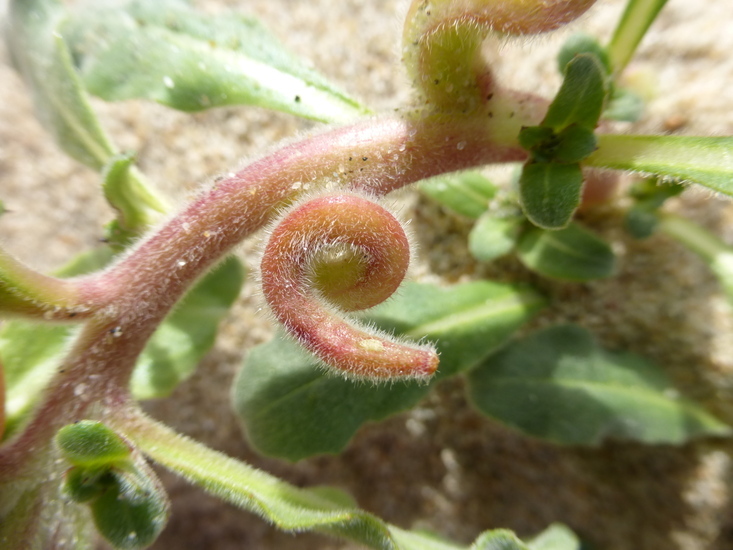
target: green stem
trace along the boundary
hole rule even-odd
[[[380,550],[390,549],[455,550],[459,547],[414,533],[410,533],[385,523],[376,517],[357,508],[347,506],[316,492],[295,487],[259,470],[211,449],[162,425],[135,409],[111,422],[110,427],[124,434],[136,444],[139,450],[156,462],[201,487],[208,492],[239,507],[260,515],[286,531],[312,530],[352,540]]]
[[[84,296],[84,290],[82,286],[72,281],[68,281],[44,275],[30,268],[0,248],[0,315],[16,315],[45,320],[80,320],[89,317],[96,309],[91,296]]]
[[[621,73],[630,60],[648,29],[662,8],[668,0],[630,0],[627,5],[607,48],[609,59],[616,74]]]

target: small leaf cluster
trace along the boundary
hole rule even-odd
[[[167,498],[150,471],[137,459],[130,445],[117,434],[102,423],[86,420],[61,428],[56,437],[56,442],[64,459],[73,466],[65,474],[64,492],[72,501],[88,505],[98,531],[116,548],[133,550],[145,548],[153,542],[165,525],[169,514],[169,506]]]

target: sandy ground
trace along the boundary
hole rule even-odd
[[[243,439],[226,399],[232,378],[248,348],[267,339],[271,327],[257,312],[253,280],[223,327],[219,342],[195,375],[168,400],[148,403],[150,413],[208,444],[302,486],[332,484],[351,492],[363,508],[405,528],[430,527],[457,541],[468,542],[484,529],[506,527],[528,536],[556,521],[566,523],[598,550],[725,550],[733,548],[731,443],[704,441],[679,447],[607,444],[598,449],[565,448],[530,440],[472,412],[465,403],[460,380],[446,383],[414,411],[363,429],[342,455],[313,458],[294,465],[255,456]],[[612,241],[620,256],[620,274],[611,280],[581,286],[535,281],[554,299],[554,307],[534,323],[532,329],[562,321],[582,322],[607,345],[641,353],[666,368],[684,394],[701,402],[723,419],[733,424],[733,357],[730,338],[733,319],[713,278],[694,256],[660,236],[636,243],[621,232],[619,204],[590,214],[586,221]],[[0,59],[0,197],[12,213],[0,217],[0,243],[38,269],[50,270],[96,242],[112,214],[99,195],[97,177],[61,154],[34,119],[26,91],[2,53]],[[728,0],[709,0],[699,3],[672,0],[647,38],[630,70],[650,78],[658,95],[635,131],[712,135],[733,135],[733,18]],[[309,0],[200,1],[196,3],[213,12],[227,7],[256,13],[292,50],[307,56],[319,70],[378,110],[402,105],[409,95],[396,49],[405,3],[388,0]],[[181,203],[200,185],[280,140],[314,128],[314,124],[258,109],[230,108],[189,116],[138,101],[109,106],[95,101],[107,129],[123,148],[137,151],[141,168]],[[163,472],[175,508],[170,524],[154,547],[160,549],[344,549],[356,546],[316,536],[279,533],[258,518],[225,505]],[[466,223],[417,198],[412,216],[421,240],[418,273],[431,273],[450,283],[485,276],[528,278],[514,262],[479,267],[465,250]],[[508,45],[490,52],[507,84],[551,94],[559,82],[552,59],[564,31],[555,36]],[[674,206],[733,243],[730,202],[692,188]],[[603,0],[584,20],[586,28],[607,38],[623,3]],[[256,245],[252,239],[239,250],[245,258]]]

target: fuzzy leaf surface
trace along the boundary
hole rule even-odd
[[[251,350],[235,381],[233,392],[234,407],[246,430],[248,440],[261,453],[294,461],[321,453],[336,453],[342,450],[361,425],[368,421],[378,421],[390,415],[411,408],[429,392],[429,386],[415,382],[398,382],[394,384],[374,386],[370,383],[349,380],[326,373],[315,358],[291,339],[279,334],[270,341]]]
[[[479,218],[469,234],[469,249],[472,255],[479,261],[488,262],[507,254],[513,250],[517,243],[520,233],[525,221],[522,216],[500,217],[488,212]]]
[[[477,281],[446,287],[425,284],[407,283],[400,288],[396,296],[370,311],[366,319],[378,327],[414,339],[425,338],[435,343],[440,353],[440,364],[435,378],[440,379],[472,368],[493,351],[504,344],[519,327],[529,320],[546,305],[544,298],[531,288],[524,286],[515,286],[485,281]]]
[[[519,182],[520,195],[522,208],[527,216],[535,225],[547,229],[560,229],[568,225],[574,213],[580,204],[583,179],[583,175],[579,164],[562,164],[542,162],[529,162],[523,168]]]
[[[234,406],[252,443],[260,452],[294,461],[320,453],[335,453],[342,450],[359,427],[367,421],[376,421],[412,407],[429,392],[430,386],[412,382],[398,382],[387,386],[353,381],[327,374],[314,358],[291,340],[276,336],[272,341],[252,349],[236,380],[233,393]],[[544,304],[543,299],[532,291],[483,281],[442,289],[431,285],[407,284],[397,297],[369,312],[365,319],[383,329],[416,339],[424,336],[435,341],[442,358],[437,379],[471,368],[508,340],[515,330],[534,315]]]
[[[143,97],[183,111],[197,111],[218,106],[244,104],[260,106],[322,121],[342,121],[364,114],[366,110],[295,56],[286,51],[276,38],[257,20],[237,13],[210,15],[193,10],[180,0],[118,2],[112,6],[98,6],[94,1],[84,4],[62,29],[70,43],[76,64],[89,91],[109,102]]]
[[[12,60],[32,92],[36,112],[39,119],[63,150],[72,157],[95,170],[100,170],[116,151],[99,124],[89,104],[88,98],[80,80],[75,71],[67,45],[55,31],[65,15],[61,4],[54,0],[17,0],[10,3],[8,32],[6,38]]]
[[[656,175],[700,184],[716,191],[733,196],[733,137],[718,137],[619,135],[606,134],[598,136],[598,149],[583,161],[583,165],[631,171],[651,175]]]
[[[594,54],[583,53],[575,56],[565,65],[564,78],[563,84],[551,104],[541,125],[550,128],[558,132],[573,124],[583,126],[590,129],[594,129],[600,117],[606,97],[606,77],[604,68],[601,62]]]
[[[615,269],[615,256],[609,244],[577,223],[571,223],[567,228],[556,231],[548,231],[537,228],[530,228],[521,236],[517,249],[517,256],[526,267],[544,276],[562,280],[581,282],[611,276]]]
[[[439,176],[422,181],[419,185],[420,191],[439,203],[455,212],[471,219],[475,219],[485,212],[489,201],[497,194],[497,186],[479,172],[473,171],[468,171],[455,174]]]
[[[679,397],[662,370],[639,356],[628,353],[611,353],[598,346],[591,334],[577,325],[553,326],[507,346],[468,375],[470,400],[481,412],[534,437],[570,445],[598,445],[606,440],[631,440],[651,444],[682,444],[696,437],[730,435],[731,429],[698,406]]]

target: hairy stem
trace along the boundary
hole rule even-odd
[[[474,116],[428,117],[417,119],[398,117],[370,119],[349,127],[337,129],[285,147],[216,184],[105,272],[81,279],[79,283],[98,289],[110,302],[90,320],[47,391],[45,399],[24,433],[0,450],[0,473],[22,462],[35,446],[49,440],[60,427],[85,416],[95,404],[103,410],[129,400],[125,391],[137,358],[155,329],[192,283],[244,238],[267,223],[282,206],[293,201],[305,191],[334,184],[345,188],[362,189],[379,196],[427,177],[490,163],[526,160],[526,152],[515,142],[519,127],[538,123],[542,116],[541,102],[527,97],[514,102],[508,98],[504,110],[495,114],[496,126]]]
[[[328,365],[348,374],[370,378],[419,377],[433,375],[439,360],[433,348],[425,346],[417,347],[397,342],[385,334],[357,326],[341,318],[329,302],[346,311],[363,309],[377,305],[393,294],[403,279],[408,267],[410,257],[409,242],[400,223],[385,209],[366,198],[351,194],[328,194],[310,200],[287,213],[280,221],[270,237],[264,252],[261,268],[264,295],[276,317],[293,336]],[[318,285],[321,273],[336,269],[336,280]],[[338,254],[335,258],[327,255],[335,246]]]
[[[96,292],[95,285],[83,285],[71,280],[66,280],[44,275],[23,264],[0,247],[0,315],[29,317],[33,319],[51,321],[76,321],[88,318],[104,305],[101,296]]]
[[[484,39],[492,32],[500,36],[536,34],[553,30],[581,16],[596,0],[413,0],[406,18],[403,34],[403,60],[416,88],[424,97],[424,102],[440,110],[464,112],[475,109],[491,99],[498,89],[494,84],[490,68],[481,55],[480,48]]]

